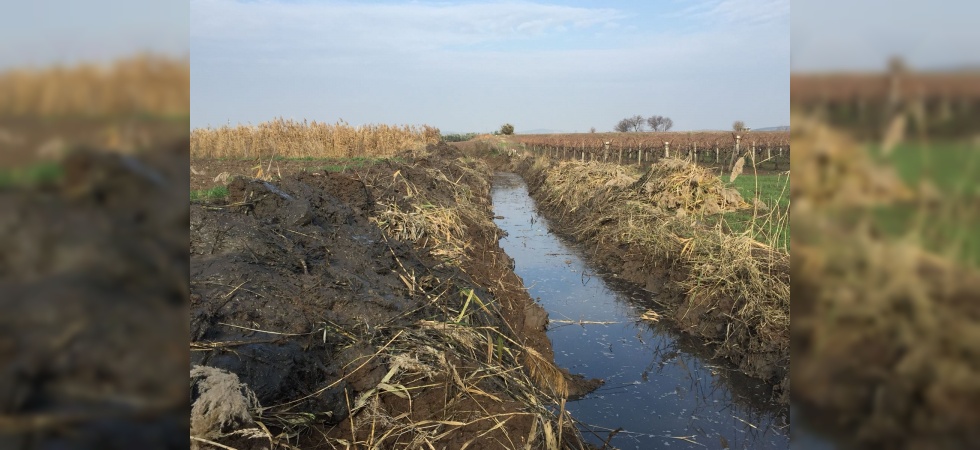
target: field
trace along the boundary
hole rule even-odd
[[[788,252],[790,248],[790,230],[789,211],[790,201],[789,176],[781,174],[762,174],[754,175],[750,172],[739,175],[732,184],[745,199],[759,198],[762,202],[759,209],[751,208],[723,214],[723,222],[735,234],[750,231],[753,238],[775,248],[784,249]],[[730,175],[721,178],[729,183]]]
[[[672,132],[628,133],[591,133],[508,136],[507,140],[522,149],[566,160],[577,159],[588,161],[597,160],[627,164],[650,164],[662,158],[672,157],[688,159],[703,164],[730,169],[738,156],[745,154],[750,159],[754,156],[758,170],[789,170],[790,141],[788,132],[749,132],[736,134],[729,132]]]
[[[901,179],[909,186],[918,187],[930,197],[921,199],[928,205],[912,204],[902,204],[874,207],[875,223],[883,233],[896,238],[913,239],[926,250],[975,267],[980,267],[980,241],[975,230],[980,230],[980,194],[974,181],[980,178],[980,157],[975,146],[964,142],[938,142],[925,145],[910,143],[897,146],[889,156],[880,156],[880,149],[874,148],[869,151],[878,155],[878,160],[893,166]]]

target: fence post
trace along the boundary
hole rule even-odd
[[[639,147],[638,148],[637,154],[638,162],[638,166],[642,166],[642,160],[643,150],[641,146]]]
[[[697,165],[697,161],[698,155],[697,156],[698,151],[696,142],[693,146],[692,160],[695,165]]]
[[[736,135],[736,139],[735,148],[730,159],[730,163],[729,170],[731,170],[734,166],[735,158],[738,153],[739,153],[740,147],[740,141],[741,137],[740,135]]]
[[[664,145],[665,151],[664,156],[665,154],[665,158],[669,158],[670,157],[669,150],[669,145],[670,145],[669,141],[664,141]]]
[[[610,148],[610,142],[606,141],[605,143],[604,141],[604,162],[608,162],[608,156]]]
[[[623,147],[621,146],[620,146],[618,154],[618,164],[622,164],[623,151]],[[611,144],[608,141],[606,144],[607,146]]]

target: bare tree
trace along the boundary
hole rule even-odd
[[[618,122],[614,129],[615,131],[620,132],[629,132],[630,130],[630,124],[629,119],[622,119],[622,120]]]
[[[654,115],[647,118],[647,122],[650,127],[653,131],[659,131],[662,122],[664,118],[663,116]]]
[[[735,133],[741,133],[747,130],[744,122],[740,120],[737,120],[733,123],[732,128]]]
[[[616,125],[615,130],[621,132],[639,132],[643,130],[645,119],[639,115],[634,115],[636,116],[629,117],[622,120]]]
[[[664,132],[668,131],[673,125],[673,121],[669,117],[657,115],[653,115],[646,119],[647,124],[651,127],[652,131],[659,131]]]
[[[639,115],[635,115],[629,119],[632,131],[639,132],[643,131],[645,119]]]

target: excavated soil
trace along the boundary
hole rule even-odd
[[[342,173],[312,170],[285,173],[275,182],[237,176],[228,183],[229,199],[190,205],[191,363],[231,372],[254,393],[263,414],[208,430],[195,430],[237,448],[260,448],[279,438],[302,448],[333,448],[354,441],[384,446],[431,443],[440,448],[543,447],[561,438],[564,446],[577,445],[581,438],[569,422],[556,430],[534,402],[561,397],[561,385],[568,384],[568,396],[581,395],[598,386],[598,380],[585,380],[552,369],[553,354],[545,330],[548,315],[528,297],[508,258],[498,246],[499,232],[490,219],[489,169],[445,145]],[[382,213],[391,210],[424,212],[461,205],[458,221],[444,236],[423,232],[415,242],[395,239],[390,228],[383,232]],[[195,171],[209,174],[233,170],[227,161],[192,161]],[[259,422],[270,430],[264,439],[225,435],[233,429],[255,427]],[[488,338],[478,352],[466,346],[472,329]],[[535,386],[519,384],[509,374],[516,370],[527,372]],[[460,233],[458,252],[444,252],[451,233]],[[495,366],[509,357],[524,362],[523,368]],[[437,359],[442,366],[424,365]]]
[[[0,442],[0,448],[43,449],[68,448],[91,449],[175,449],[187,447],[186,331],[188,266],[186,222],[188,141],[129,156],[82,150],[70,154],[60,163],[64,174],[59,180],[40,185],[19,185],[0,188],[0,289]]]

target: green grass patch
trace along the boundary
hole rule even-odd
[[[440,136],[444,142],[461,142],[468,141],[478,136],[478,133],[457,133],[453,134],[449,134]]]
[[[939,196],[938,201],[930,205],[915,203],[877,206],[864,213],[872,222],[877,230],[887,237],[915,242],[927,251],[947,257],[975,267],[980,267],[980,210],[980,187],[975,183],[980,177],[980,148],[965,142],[934,142],[927,145],[907,143],[896,146],[888,156],[882,155],[879,147],[873,145],[868,149],[875,159],[883,164],[891,166],[906,185],[915,192],[924,183],[932,184]]]
[[[755,212],[753,208],[726,213],[719,216],[705,218],[706,224],[715,225],[722,220],[732,234],[741,234],[751,229],[753,239],[776,248],[790,250],[790,224],[788,213],[790,202],[789,176],[778,174],[767,174],[755,176],[750,174],[742,174],[732,183],[728,174],[722,178],[726,185],[736,189],[751,206],[753,198],[758,197],[771,210]]]
[[[63,176],[63,169],[60,164],[52,162],[45,162],[24,167],[0,170],[0,187],[25,186],[32,186],[57,182]]]
[[[192,202],[197,201],[210,201],[226,199],[229,193],[227,186],[218,186],[209,189],[190,191],[190,199]]]

